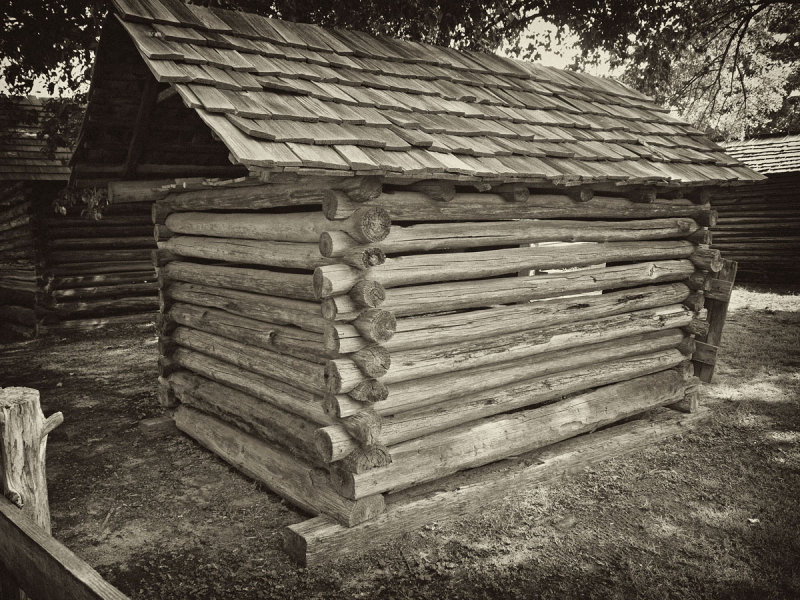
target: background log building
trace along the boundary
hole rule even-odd
[[[381,541],[444,515],[464,511],[531,481],[529,465],[554,464],[525,454],[658,407],[695,411],[699,377],[709,379],[725,310],[707,316],[705,301],[725,304],[733,269],[707,246],[715,215],[708,200],[710,188],[761,178],[690,127],[637,92],[616,82],[510,59],[341,30],[332,30],[166,0],[118,0],[101,39],[85,127],[73,162],[79,178],[116,175],[118,193],[153,201],[161,311],[159,330],[161,400],[174,411],[178,427],[243,471],[317,517],[288,528],[286,549],[308,565]],[[180,171],[196,173],[170,183],[124,180]]]
[[[65,188],[69,175],[69,150],[60,148],[51,154],[47,151],[46,143],[39,135],[44,114],[43,100],[32,96],[15,98],[0,98],[0,327],[25,336],[35,335],[45,309],[42,295],[46,265],[46,249],[43,244],[45,223],[59,194]]]
[[[44,120],[51,117],[45,99],[30,97],[0,99],[0,320],[9,330],[28,337],[47,332],[62,332],[89,329],[113,323],[152,323],[158,308],[157,287],[151,256],[154,246],[149,205],[121,195],[108,207],[105,185],[93,193],[103,213],[99,221],[81,200],[73,200],[65,193],[70,175],[69,160],[71,152],[65,148],[50,150],[42,134]],[[66,213],[56,210],[59,205]]]
[[[715,199],[715,206],[719,213],[719,222],[714,232],[714,247],[720,249],[725,257],[739,262],[739,279],[783,284],[800,282],[800,182],[800,134],[786,136],[757,138],[729,144],[726,149],[729,154],[760,173],[767,176],[766,180],[750,185],[742,186],[720,194]]]

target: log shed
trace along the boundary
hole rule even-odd
[[[69,177],[69,150],[62,148],[49,152],[40,134],[45,113],[44,101],[34,96],[0,98],[0,325],[5,331],[30,338],[37,334],[44,320],[52,320],[44,292],[46,286],[47,272],[44,224],[53,203],[66,185]]]
[[[44,121],[55,117],[46,99],[29,96],[0,99],[0,321],[7,330],[25,337],[33,337],[40,334],[87,330],[116,323],[153,323],[158,308],[157,283],[151,260],[154,243],[148,203],[126,203],[124,197],[106,208],[106,184],[87,188],[102,211],[101,219],[78,196],[84,192],[68,187],[70,150],[63,148],[50,149],[44,137]]]
[[[726,151],[746,165],[766,176],[766,180],[726,190],[715,198],[715,205],[719,213],[719,222],[714,235],[713,247],[720,250],[725,257],[738,262],[738,278],[743,281],[777,284],[797,284],[800,280],[800,161],[800,135],[759,137],[727,144]]]
[[[648,98],[615,81],[497,56],[296,23],[167,0],[117,0],[100,42],[87,117],[73,165],[79,178],[115,172],[117,192],[152,204],[159,289],[159,397],[182,431],[314,517],[286,530],[286,550],[307,566],[375,545],[429,522],[481,509],[497,498],[682,430],[698,420],[698,386],[711,375],[734,267],[708,246],[717,215],[709,198],[721,189],[763,178]],[[150,122],[133,144],[118,146],[101,119],[123,101],[152,109],[131,110],[131,122]],[[138,98],[105,93],[120,70],[114,61],[145,74]],[[193,174],[164,179],[190,164]]]

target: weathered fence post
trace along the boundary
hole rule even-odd
[[[0,456],[2,460],[2,476],[3,494],[34,522],[47,532],[51,532],[45,466],[45,457],[47,436],[56,427],[63,422],[63,415],[58,412],[45,419],[41,409],[38,391],[30,388],[10,387],[0,390]]]
[[[0,390],[0,471],[3,494],[31,520],[49,534],[51,530],[45,467],[47,435],[64,420],[62,413],[58,412],[45,419],[40,406],[39,391],[29,388],[9,387]],[[0,566],[0,600],[16,600],[22,597],[13,578]]]

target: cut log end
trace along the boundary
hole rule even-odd
[[[355,202],[365,202],[376,199],[382,192],[383,181],[381,177],[364,177],[361,181],[359,186],[346,192],[349,199]]]
[[[365,376],[372,378],[376,378],[381,377],[386,374],[391,364],[391,357],[389,351],[381,345],[373,345],[362,349],[350,355],[349,356]]]
[[[371,308],[362,312],[357,319],[352,322],[355,327],[363,337],[371,341],[380,343],[390,340],[394,335],[396,328],[396,320],[392,312]]]
[[[583,203],[587,202],[593,199],[594,195],[594,191],[590,188],[582,186],[572,187],[567,189],[567,194],[572,200],[576,202]]]
[[[385,301],[386,297],[385,289],[380,283],[370,280],[363,280],[358,282],[353,286],[348,294],[350,298],[356,305],[371,308],[375,308],[379,306]]]
[[[452,182],[431,180],[432,181],[421,181],[410,185],[407,189],[417,192],[425,194],[433,200],[441,202],[449,202],[455,197],[456,191],[455,185]]]
[[[348,394],[355,401],[367,404],[371,404],[383,401],[388,397],[388,388],[384,383],[376,379],[368,379],[356,385]]]
[[[705,296],[703,292],[698,290],[689,295],[684,301],[683,304],[692,310],[697,312],[703,309],[705,305]]]
[[[392,461],[390,453],[386,446],[378,444],[373,446],[364,447],[360,447],[356,449],[336,465],[344,471],[358,474],[373,469],[389,465]]]
[[[346,252],[341,255],[342,262],[349,265],[363,270],[371,267],[378,266],[384,263],[386,259],[385,255],[381,249],[377,247],[370,247],[366,248],[355,248]]]
[[[530,197],[530,192],[527,186],[520,184],[511,184],[507,185],[502,185],[497,187],[492,190],[508,202],[512,202],[523,203],[528,201]]]
[[[317,299],[325,298],[331,296],[333,292],[333,285],[331,280],[327,277],[325,275],[321,268],[316,268],[313,274],[312,283],[314,294]]]
[[[655,202],[657,193],[655,188],[651,187],[647,187],[645,188],[638,188],[630,191],[627,195],[628,199],[637,203],[651,203]]]
[[[699,248],[691,255],[690,259],[695,266],[700,269],[714,272],[715,273],[719,272],[723,267],[723,259],[719,250],[703,248]]]
[[[341,420],[342,425],[352,437],[364,446],[373,446],[379,443],[382,429],[382,419],[374,410],[364,410],[356,414],[345,418]]]
[[[360,207],[352,216],[353,233],[358,240],[364,243],[371,243],[380,242],[388,236],[391,226],[391,219],[389,214],[385,209],[378,207]]]
[[[314,443],[318,454],[324,462],[329,463],[333,462],[335,458],[335,446],[334,441],[324,427],[316,431],[314,435]]]

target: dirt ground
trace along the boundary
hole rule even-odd
[[[99,570],[103,576],[133,598],[617,598],[800,598],[800,294],[736,289],[714,386],[707,387],[705,402],[713,405],[713,417],[693,432],[599,467],[556,485],[540,487],[490,508],[480,518],[430,525],[377,552],[341,560],[330,567],[310,571],[298,568],[281,551],[281,528],[307,518],[179,433],[146,438],[138,426],[140,419],[160,414],[155,397],[156,341],[152,328],[119,330],[76,337],[7,344],[0,347],[0,384],[39,388],[45,413],[62,410],[66,421],[49,439],[48,474],[54,535]]]

